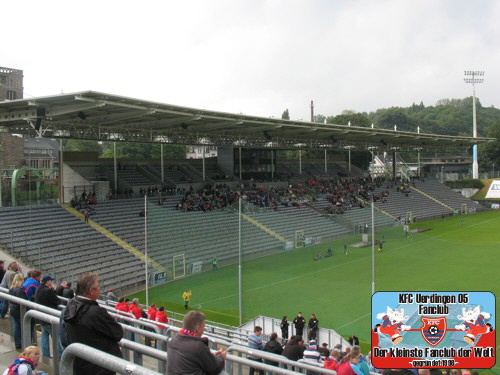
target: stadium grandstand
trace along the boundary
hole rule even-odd
[[[225,113],[189,108],[90,91],[0,102],[0,154],[9,153],[9,137],[89,140],[97,142],[130,142],[192,145],[218,148],[218,157],[176,160],[111,159],[99,159],[95,153],[65,153],[61,141],[55,172],[48,173],[27,163],[16,166],[3,166],[0,183],[0,259],[18,261],[25,270],[38,269],[60,282],[65,279],[75,285],[79,275],[87,271],[99,273],[102,291],[112,289],[121,296],[214,268],[214,258],[219,266],[231,265],[241,260],[267,256],[313,245],[423,220],[479,211],[486,209],[438,181],[427,177],[398,161],[397,154],[408,152],[467,150],[472,144],[492,142],[490,138],[458,137],[335,124],[323,124]],[[77,346],[66,349],[61,362],[57,353],[42,365],[51,374],[64,374],[74,356],[93,361],[121,373],[158,374],[166,371],[168,341],[180,330],[182,315],[169,310],[170,323],[162,325],[144,318],[136,319],[115,309],[115,302],[99,301],[121,325],[127,336],[119,342],[126,360],[120,361],[108,354]],[[259,351],[258,357],[278,363],[279,367],[252,362],[245,357],[256,354],[245,343],[255,324],[264,326],[264,339],[268,338],[277,325],[271,318],[256,318],[245,325],[232,326],[210,321],[204,329],[212,350],[228,350],[225,371],[230,374],[241,373],[252,367],[279,374],[289,374],[297,372],[336,373],[307,362],[290,360],[282,356]],[[27,328],[34,319],[52,324],[52,348],[58,347],[61,311],[18,299],[8,294],[8,289],[0,288],[0,298],[22,304],[23,348],[32,342]],[[369,151],[374,155],[387,153],[386,165],[362,169],[350,162],[350,154],[358,151]],[[348,346],[347,341],[333,330],[323,327],[319,337],[332,348],[336,345]],[[0,326],[5,338],[3,359],[12,354],[13,340],[7,336],[11,328],[6,320]],[[325,159],[301,159],[303,150],[320,150]],[[280,159],[278,150],[297,150],[297,160]],[[147,341],[156,340],[156,347],[146,346]],[[51,186],[50,196],[44,186]]]

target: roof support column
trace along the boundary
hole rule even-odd
[[[205,172],[205,146],[202,146],[202,173],[203,181],[207,180],[206,179]]]
[[[324,153],[324,170],[326,174],[327,172],[327,151],[325,148]]]
[[[59,171],[60,189],[60,204],[64,204],[64,176],[63,171],[64,167],[63,150],[64,152],[63,145],[63,140],[61,137],[60,142],[60,156],[59,165],[60,173]]]
[[[160,144],[161,162],[161,178],[163,184],[164,182],[164,156],[163,147],[163,143]]]
[[[271,150],[271,181],[275,180],[274,179],[274,150]]]
[[[350,173],[351,171],[351,151],[349,148],[348,153],[348,169]]]
[[[393,178],[396,179],[396,153],[395,149],[392,153],[392,170]]]
[[[239,150],[239,177],[241,183],[242,180],[242,150],[240,145]]]
[[[302,175],[302,162],[301,151],[299,148],[299,175]]]
[[[116,147],[116,142],[113,142],[113,149],[114,167],[114,191],[116,197],[118,193],[117,176],[117,166]]]

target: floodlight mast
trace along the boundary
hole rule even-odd
[[[464,81],[467,83],[471,83],[473,88],[473,137],[477,139],[477,123],[476,110],[476,106],[475,83],[484,83],[484,78],[477,78],[479,77],[483,77],[485,73],[484,71],[475,71],[469,70],[464,72],[464,77],[465,75]],[[478,144],[473,144],[473,153],[472,176],[475,180],[479,177],[478,170],[477,145]]]

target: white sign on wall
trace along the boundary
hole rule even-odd
[[[486,196],[487,200],[489,198],[500,198],[500,180],[493,180],[487,193]]]

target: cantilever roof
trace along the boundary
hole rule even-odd
[[[467,148],[476,143],[485,143],[495,141],[490,138],[461,137],[420,133],[334,124],[325,124],[269,118],[191,108],[90,91],[84,91],[75,93],[0,102],[0,131],[36,136],[104,141],[141,142],[150,142],[195,145],[210,145],[232,147],[275,148],[287,149],[306,148],[343,150],[347,149],[380,150],[450,149]]]

